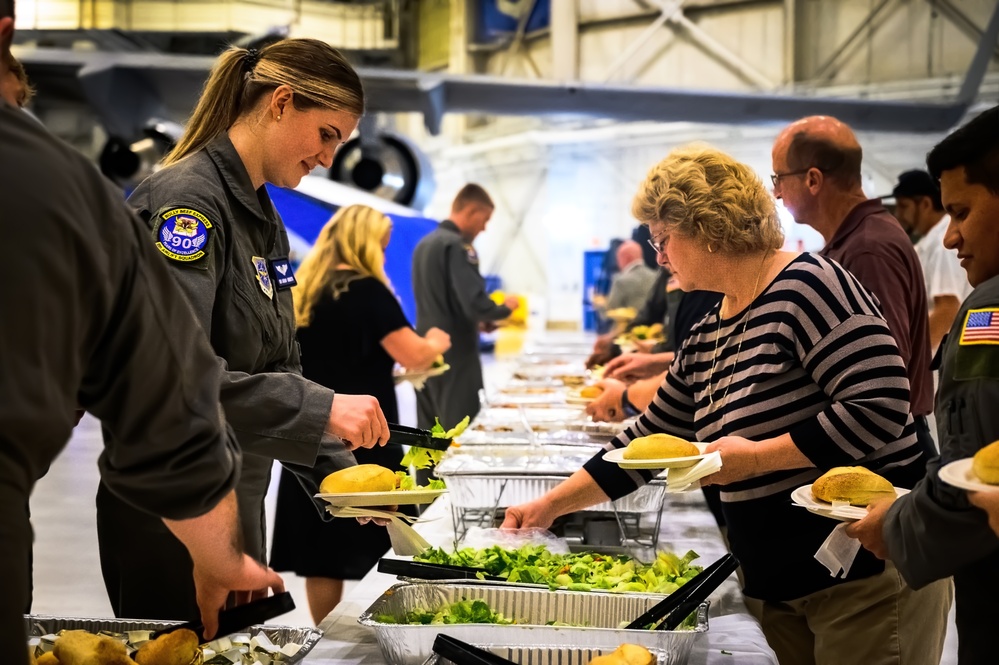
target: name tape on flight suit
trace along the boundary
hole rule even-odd
[[[161,220],[156,233],[156,247],[163,254],[172,260],[182,262],[194,262],[206,256],[205,248],[207,244],[212,224],[205,215],[195,210],[187,208],[174,208],[160,215]]]
[[[999,307],[970,309],[967,313],[962,327],[958,345],[954,355],[953,377],[958,380],[968,380],[999,377]]]
[[[293,269],[287,256],[270,260],[271,273],[276,283],[276,287],[278,291],[286,290],[291,288],[297,284]]]

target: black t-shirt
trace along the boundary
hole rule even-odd
[[[377,398],[387,419],[392,422],[398,422],[398,410],[392,376],[394,361],[381,345],[381,340],[391,333],[402,328],[411,327],[399,303],[389,289],[374,277],[359,277],[349,283],[347,290],[334,300],[332,291],[327,290],[314,307],[309,326],[298,330],[304,376],[322,385],[347,394],[368,394]]]

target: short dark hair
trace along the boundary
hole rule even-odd
[[[812,168],[817,168],[828,177],[845,185],[860,185],[861,178],[862,149],[859,145],[855,147],[843,147],[825,139],[816,137],[805,131],[799,131],[793,135],[787,153],[788,167],[793,171],[801,171]]]
[[[928,197],[935,211],[943,211],[940,192],[938,182],[928,172],[921,170],[911,170],[900,174],[897,185],[893,189],[891,196],[896,199],[903,198],[910,198],[914,199]]]
[[[927,156],[927,167],[934,179],[939,180],[943,171],[964,167],[968,184],[981,184],[995,195],[999,195],[999,105],[982,113],[963,126],[951,133],[933,148]]]
[[[482,186],[472,183],[468,183],[457,194],[454,199],[452,205],[452,210],[457,211],[461,210],[470,204],[479,204],[489,208],[494,208],[495,206],[490,196]]]

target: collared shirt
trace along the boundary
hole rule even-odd
[[[879,199],[870,199],[856,206],[848,215],[832,239],[819,253],[836,261],[857,277],[861,284],[875,295],[905,363],[910,384],[911,412],[918,417],[931,413],[933,406],[933,382],[931,373],[927,298],[919,259],[908,237],[897,221],[884,207]]]
[[[934,298],[942,296],[954,296],[962,303],[973,290],[969,282],[965,270],[961,267],[956,250],[945,248],[944,239],[950,220],[949,215],[944,215],[915,246],[923,270],[928,299],[928,306],[932,307]]]
[[[608,295],[606,306],[608,310],[624,307],[631,307],[637,310],[641,308],[649,298],[652,288],[656,281],[658,272],[645,265],[642,259],[637,259],[622,270],[612,278],[612,283]]]

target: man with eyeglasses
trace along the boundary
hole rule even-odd
[[[826,243],[820,253],[844,266],[877,298],[906,366],[911,390],[911,408],[920,442],[929,457],[937,453],[926,417],[933,409],[933,384],[931,371],[927,299],[922,270],[916,253],[904,230],[878,199],[868,199],[861,185],[862,149],[851,129],[834,117],[813,115],[794,122],[778,135],[772,151],[774,193],[798,222],[813,227],[822,235]]]

